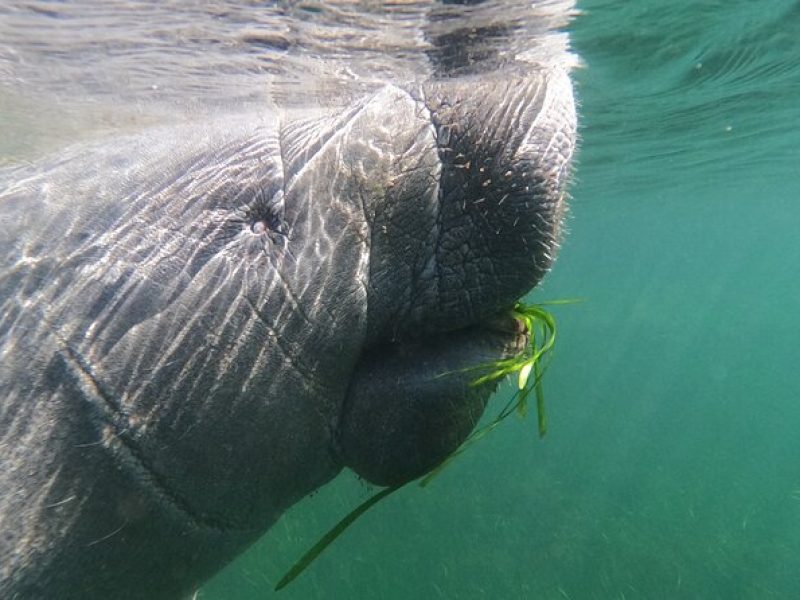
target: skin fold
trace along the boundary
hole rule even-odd
[[[75,146],[30,165],[0,170],[0,598],[177,598],[189,593],[261,536],[293,504],[349,467],[376,484],[390,485],[416,478],[443,460],[473,429],[492,389],[469,387],[473,376],[460,369],[519,352],[525,333],[495,319],[542,279],[556,253],[575,134],[575,113],[569,76],[558,67],[539,67],[434,82],[408,88],[388,85],[342,110],[257,111],[184,126],[156,127],[134,135]]]

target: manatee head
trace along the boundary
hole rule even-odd
[[[469,380],[476,372],[463,370],[518,352],[522,333],[508,323],[498,328],[496,317],[539,282],[555,257],[565,205],[565,188],[575,141],[575,115],[570,83],[564,71],[543,71],[434,83],[396,100],[396,106],[408,101],[409,111],[396,117],[399,123],[419,119],[419,128],[409,131],[409,139],[395,139],[399,172],[391,174],[376,202],[369,206],[368,334],[342,419],[341,443],[346,464],[375,483],[396,484],[420,476],[456,449],[479,419],[491,388],[474,389]]]
[[[557,249],[575,135],[575,114],[569,77],[559,66],[533,65],[424,80],[408,85],[386,83],[337,108],[249,109],[179,124],[168,123],[60,149],[34,162],[0,171],[0,488],[14,493],[0,495],[0,597],[171,598],[189,592],[264,533],[287,508],[349,467],[373,483],[396,486],[424,474],[460,445],[480,417],[493,386],[473,387],[469,367],[517,353],[526,334],[502,315],[547,272]]]

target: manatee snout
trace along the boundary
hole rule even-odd
[[[487,372],[486,364],[519,354],[528,342],[527,333],[519,322],[508,317],[496,317],[484,325],[416,340],[383,345],[370,351],[361,361],[353,378],[343,410],[339,428],[338,449],[342,462],[370,483],[385,486],[399,485],[421,476],[439,464],[459,447],[480,420],[489,397],[496,387],[496,382],[475,386],[474,381]]]

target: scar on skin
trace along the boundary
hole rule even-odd
[[[86,544],[87,548],[88,547],[92,546],[106,540],[112,537],[118,533],[127,525],[127,521],[126,521],[116,529],[110,533],[102,537],[92,541]]]

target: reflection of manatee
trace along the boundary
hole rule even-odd
[[[575,130],[571,85],[563,70],[552,68],[430,83],[410,90],[387,86],[339,114],[247,114],[190,128],[157,129],[111,143],[74,148],[38,165],[4,171],[0,199],[0,532],[0,595],[5,598],[173,598],[192,590],[266,531],[284,510],[349,466],[375,483],[394,484],[416,477],[435,465],[464,439],[481,413],[490,390],[469,388],[467,374],[437,375],[505,355],[519,343],[516,332],[480,326],[539,282],[554,254]]]

